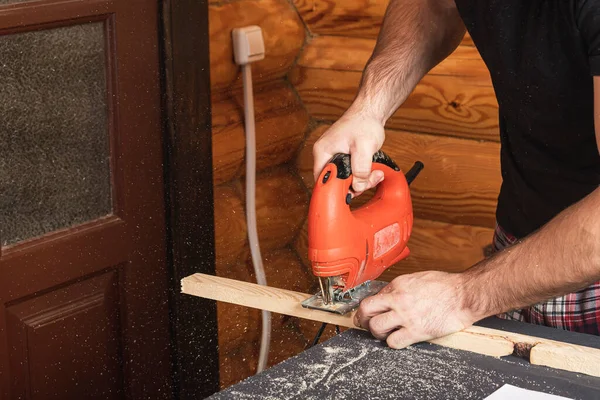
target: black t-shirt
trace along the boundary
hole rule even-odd
[[[586,196],[600,185],[600,158],[595,138],[593,76],[600,75],[600,0],[456,0],[459,11],[474,42],[489,70],[499,105],[502,182],[496,215],[498,223],[515,236],[522,237],[536,230],[566,208]]]

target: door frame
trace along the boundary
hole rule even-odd
[[[161,72],[163,99],[165,191],[168,259],[170,271],[170,300],[173,358],[174,391],[176,399],[200,399],[219,391],[219,366],[217,316],[216,302],[210,300],[181,294],[180,279],[194,273],[215,274],[214,208],[213,195],[212,130],[208,13],[208,0],[161,0]]]

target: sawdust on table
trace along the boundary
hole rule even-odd
[[[325,398],[356,399],[428,399],[446,393],[452,398],[469,399],[483,399],[507,381],[517,383],[525,378],[511,374],[481,368],[466,360],[455,350],[435,346],[394,350],[375,340],[369,341],[352,339],[348,336],[324,343],[321,347],[309,350],[312,354],[309,362],[283,364],[263,373],[260,380],[253,376],[216,395],[215,398],[280,400],[289,399],[321,400]],[[558,394],[551,380],[538,379],[534,382],[526,381],[528,388],[548,393]],[[364,344],[357,348],[357,343]]]

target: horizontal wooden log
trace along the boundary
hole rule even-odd
[[[527,347],[531,348],[529,363],[594,376],[600,376],[600,349],[570,344],[533,336],[482,327],[473,326],[440,338],[426,341],[434,344],[455,349],[473,352],[487,356],[500,357],[513,354],[515,348]],[[355,326],[353,322],[355,311],[342,315],[302,307],[301,302],[312,295],[213,276],[197,273],[181,279],[181,291],[185,294],[211,299],[220,302],[225,302],[342,326],[353,329],[364,329]]]
[[[300,66],[308,68],[329,69],[347,71],[362,72],[372,53],[376,43],[375,39],[358,38],[335,36],[318,36],[311,39],[303,49],[297,63]],[[472,84],[492,86],[489,72],[479,53],[475,47],[461,45],[444,60],[430,71],[429,75],[455,76],[469,78]]]
[[[243,380],[255,374],[257,369],[258,356],[259,352],[259,347],[255,341],[246,341],[229,353],[219,351],[219,365],[220,391]]]
[[[296,236],[300,230],[308,210],[308,195],[305,188],[300,179],[290,173],[284,168],[278,168],[257,175],[255,193],[256,214],[258,237],[261,251],[265,253],[286,247]],[[219,186],[215,188],[215,229],[216,259],[217,269],[223,270],[236,263],[249,257],[250,251],[248,246],[245,201],[245,188],[240,184],[240,193],[229,186]]]
[[[241,342],[252,341],[259,341],[261,334],[261,315],[258,310],[228,303],[217,303],[219,345],[221,354],[230,354],[240,347]],[[266,279],[268,285],[296,291],[308,292],[314,289],[314,279],[292,249],[287,248],[262,252],[262,261]],[[248,258],[228,268],[221,268],[217,270],[217,275],[224,278],[256,283],[256,276],[251,258]],[[273,330],[288,329],[289,316],[274,313],[270,316]],[[273,349],[285,353],[285,343],[273,344]]]
[[[493,228],[495,224],[495,210],[501,182],[499,163],[499,144],[494,142],[484,142],[423,134],[408,133],[403,131],[387,130],[383,148],[405,172],[417,161],[422,161],[425,167],[411,185],[411,193],[414,211],[416,218],[440,221],[462,225],[473,225]],[[304,144],[297,160],[298,171],[307,187],[312,188],[314,184],[312,147],[329,125],[322,125],[311,133]]]
[[[285,168],[276,168],[257,175],[256,186],[256,214],[258,235],[261,251],[265,252],[285,247],[291,243],[300,230],[308,211],[308,194],[302,182],[297,176],[293,175]],[[244,256],[249,255],[249,249],[245,248]],[[242,195],[245,199],[245,188]]]
[[[420,219],[415,219],[413,232],[409,240],[408,246],[411,252],[407,258],[391,267],[382,274],[381,280],[390,281],[400,275],[422,271],[433,270],[452,272],[459,272],[469,268],[486,257],[486,248],[492,243],[494,230],[490,228],[464,225],[459,225]]]
[[[220,91],[242,86],[240,67],[235,64],[233,56],[232,41],[232,32],[234,28],[252,25],[257,25],[261,27],[265,46],[265,58],[251,65],[254,83],[273,80],[284,76],[294,61],[305,39],[305,30],[301,20],[292,6],[285,0],[246,0],[244,1],[212,3],[209,8],[210,52],[211,86],[213,91]]]
[[[498,141],[498,106],[493,87],[489,85],[482,85],[469,77],[428,74],[419,82],[414,90],[388,121],[386,126],[389,128],[459,137]],[[343,114],[354,99],[361,77],[361,72],[354,71],[313,68],[295,66],[289,74],[290,80],[294,85],[310,115],[317,119],[333,122]]]
[[[216,265],[217,273],[225,272],[232,265],[236,263],[247,246],[247,227],[246,223],[244,205],[238,193],[230,186],[221,185],[214,188],[214,199],[215,247]]]
[[[246,340],[239,343],[238,347],[232,349],[227,353],[220,353],[219,357],[220,363],[220,384],[221,390],[253,375],[256,373],[259,355],[260,345],[260,340],[248,341]],[[293,325],[289,324],[288,325],[275,328],[271,330],[271,338],[267,366],[270,367],[279,363],[302,352],[305,349],[306,341],[300,332]]]
[[[432,221],[415,218],[413,226],[413,232],[407,244],[411,252],[407,258],[388,268],[379,279],[389,282],[400,275],[429,270],[436,270],[450,272],[459,272],[465,270],[484,258],[486,248],[491,244],[493,237],[493,229],[473,226],[450,224],[436,221]],[[308,259],[308,247],[307,224],[305,223],[300,233],[294,242],[294,248],[308,270],[311,264]]]
[[[349,1],[327,0],[292,0],[302,18],[313,34],[355,37],[376,38],[379,34],[388,2],[388,0],[355,0]],[[473,45],[471,38],[467,33],[463,39],[462,44]]]
[[[290,85],[282,80],[256,87],[254,91],[254,104],[256,128],[256,167],[258,171],[284,163],[290,160],[295,153],[304,138],[309,117]],[[213,159],[213,182],[218,185],[245,174],[245,163],[246,141],[243,94],[240,89],[227,96],[219,95],[213,95],[212,112],[213,135],[212,139]]]

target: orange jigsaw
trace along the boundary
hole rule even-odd
[[[351,209],[352,196],[351,191],[352,175],[350,154],[337,154],[331,159],[320,174],[313,190],[309,207],[308,224],[308,256],[311,262],[313,274],[318,277],[321,291],[302,303],[304,307],[329,311],[343,314],[357,307],[362,299],[377,292],[388,283],[375,280],[388,268],[411,254],[407,245],[412,232],[413,222],[413,209],[409,186],[423,168],[424,164],[418,160],[405,175],[388,155],[379,150],[373,157],[372,170],[382,170],[385,178],[377,186],[372,198],[355,210]]]

